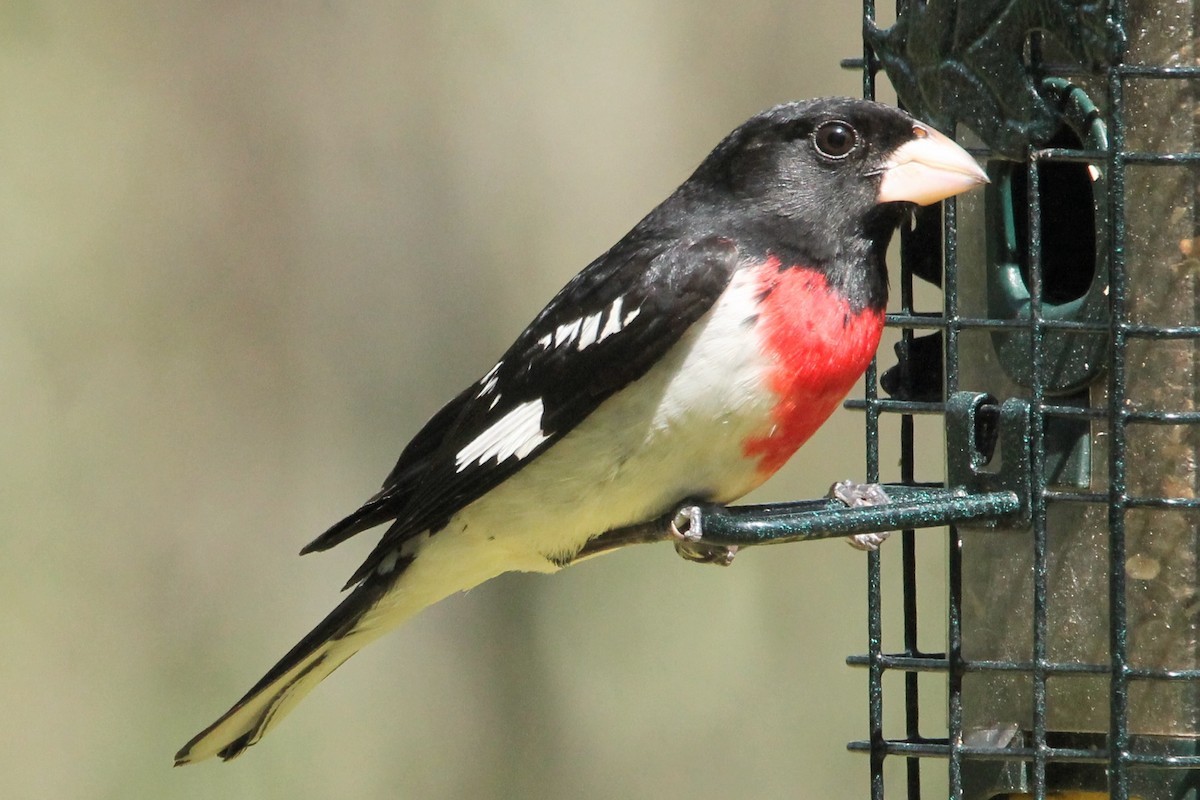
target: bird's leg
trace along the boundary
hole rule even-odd
[[[860,484],[848,479],[833,484],[830,488],[828,496],[841,502],[850,508],[867,507],[889,504],[890,499],[880,484]],[[885,540],[890,537],[891,532],[884,532],[859,534],[847,537],[847,541],[851,546],[864,551],[876,551]]]
[[[703,509],[698,505],[685,505],[678,510],[668,527],[669,536],[674,541],[676,552],[682,557],[690,561],[725,566],[731,565],[738,550],[737,546],[710,545],[702,542],[703,532]]]

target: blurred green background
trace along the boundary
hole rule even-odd
[[[223,710],[337,601],[338,588],[372,544],[368,535],[324,555],[296,559],[299,547],[374,491],[418,426],[461,387],[479,376],[557,288],[675,187],[723,135],[755,111],[787,99],[860,92],[859,78],[836,63],[859,50],[859,5],[842,0],[721,2],[620,0],[562,5],[536,2],[46,3],[14,1],[0,12],[2,290],[0,294],[0,361],[5,529],[0,541],[0,736],[0,796],[7,798],[298,798],[321,797],[471,798],[854,797],[867,793],[867,759],[845,752],[845,742],[866,736],[866,673],[844,666],[845,655],[865,651],[865,556],[836,541],[744,552],[728,571],[683,562],[666,545],[631,549],[549,577],[512,575],[438,605],[341,668],[274,733],[237,762],[171,769],[174,750]],[[863,475],[862,415],[842,411],[756,499],[817,496],[835,479]]]

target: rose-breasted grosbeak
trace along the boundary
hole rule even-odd
[[[507,571],[553,572],[572,561],[592,538],[616,528],[658,518],[688,498],[727,504],[754,489],[779,468],[827,418],[863,373],[879,343],[888,295],[884,254],[891,234],[913,205],[932,203],[987,181],[972,158],[949,139],[897,109],[866,101],[836,98],[780,105],[755,116],[732,132],[674,193],[564,287],[487,372],[434,415],[407,445],[381,491],[302,550],[325,550],[360,532],[389,522],[378,544],[346,585],[354,590],[226,713],[178,751],[176,763],[236,756],[255,743],[307,693],[360,648],[431,604]]]

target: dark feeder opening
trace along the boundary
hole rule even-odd
[[[1096,164],[1043,156],[1020,162],[993,160],[987,166],[992,182],[986,193],[988,279],[988,316],[995,319],[1025,321],[1029,325],[996,331],[991,337],[999,365],[1011,380],[1024,389],[1033,389],[1032,352],[1039,347],[1042,361],[1040,391],[1058,404],[1082,408],[1090,407],[1090,385],[1102,376],[1109,343],[1104,333],[1042,328],[1035,326],[1031,268],[1032,253],[1039,254],[1041,284],[1037,315],[1043,321],[1108,323],[1104,174]],[[1082,89],[1061,78],[1045,79],[1043,89],[1059,110],[1063,123],[1038,150],[1104,151],[1108,145],[1106,131],[1099,112]],[[1090,428],[1087,420],[1048,416],[1045,422],[1046,476],[1051,484],[1082,487],[1090,485]],[[1031,207],[1030,186],[1033,163],[1037,171],[1036,205]],[[1038,222],[1036,238],[1031,229],[1034,218]]]
[[[1096,211],[1094,205],[1093,183],[1087,163],[1042,161],[1038,167],[1040,197],[1039,210],[1041,232],[1042,294],[1043,302],[1057,305],[1080,299],[1089,291],[1096,275]],[[1017,261],[1021,276],[1026,286],[1030,285],[1029,194],[1029,164],[1015,164],[1010,175],[1011,187],[1010,200],[1012,208]],[[1062,126],[1046,144],[1046,148],[1081,150],[1085,145],[1073,128]]]

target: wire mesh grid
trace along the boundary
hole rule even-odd
[[[964,534],[956,527],[949,528],[946,620],[917,620],[917,537],[911,529],[900,536],[903,643],[901,651],[884,651],[883,608],[886,601],[882,567],[887,551],[871,554],[868,561],[868,653],[848,660],[867,669],[869,737],[849,746],[870,755],[871,797],[884,797],[886,757],[904,757],[906,797],[922,797],[922,759],[945,759],[950,797],[988,796],[970,785],[970,769],[985,762],[1020,774],[1009,784],[1013,794],[1043,798],[1067,789],[1090,789],[1111,797],[1196,797],[1200,780],[1200,755],[1195,743],[1200,723],[1193,715],[1200,682],[1196,659],[1150,665],[1131,655],[1130,626],[1131,567],[1130,514],[1200,510],[1193,473],[1185,484],[1149,483],[1130,474],[1131,450],[1139,449],[1138,432],[1148,427],[1179,429],[1184,443],[1195,443],[1200,411],[1186,401],[1180,408],[1152,395],[1131,395],[1130,369],[1146,366],[1145,349],[1176,341],[1193,362],[1200,326],[1188,320],[1143,319],[1130,311],[1137,289],[1127,256],[1130,236],[1130,169],[1192,168],[1191,196],[1182,199],[1196,238],[1195,150],[1157,152],[1127,141],[1128,91],[1134,81],[1181,81],[1194,91],[1200,66],[1115,63],[1095,78],[1108,135],[1107,148],[1049,147],[1029,150],[1026,191],[1028,314],[1024,319],[997,319],[960,307],[959,210],[954,200],[917,226],[935,224],[944,238],[944,310],[936,315],[914,309],[914,269],[907,257],[899,265],[900,310],[888,316],[888,325],[899,330],[899,384],[911,381],[910,357],[919,333],[933,331],[944,335],[945,393],[979,387],[964,385],[963,338],[1006,330],[1026,331],[1029,382],[1024,390],[1031,412],[1031,525],[1014,546],[1028,549],[1029,650],[1026,657],[987,658],[971,656],[964,640]],[[1056,163],[1089,165],[1105,176],[1103,263],[1107,272],[1107,320],[1063,320],[1044,314],[1042,165]],[[1107,595],[1093,598],[1107,610],[1107,659],[1062,658],[1052,646],[1050,547],[1058,532],[1050,518],[1061,507],[1077,507],[1099,516],[1104,535]],[[903,400],[879,396],[877,369],[871,366],[863,399],[848,404],[865,412],[868,479],[880,480],[880,418],[899,416],[900,482],[914,483],[917,446],[915,416],[945,414],[946,403],[897,393]],[[1066,403],[1047,389],[1046,339],[1059,331],[1104,336],[1108,357],[1096,392],[1102,403]],[[963,685],[975,675],[1011,675],[1026,683],[1017,700],[1027,708],[1022,729],[1003,745],[971,736]],[[1101,479],[1088,486],[1061,485],[1047,478],[1047,437],[1057,420],[1078,420],[1103,441],[1095,454]],[[1050,697],[1055,680],[1084,678],[1103,681],[1107,730],[1069,730],[1056,723]],[[1145,734],[1138,722],[1138,703],[1164,684],[1173,684],[1183,736]],[[903,674],[904,734],[898,737],[885,734],[885,673]],[[932,723],[922,720],[921,674],[929,671],[945,677],[945,718]],[[864,96],[874,99],[880,62],[867,46],[863,58],[846,62],[862,69]],[[946,652],[923,653],[918,645],[918,625],[945,625]],[[1042,62],[1035,33],[1027,62],[1042,73],[1078,77],[1079,70]],[[1126,31],[1123,6],[1111,8],[1113,31]],[[901,252],[906,254],[917,229],[902,231]],[[875,3],[865,0],[865,19],[875,20]],[[1195,533],[1194,517],[1182,524]]]

